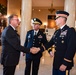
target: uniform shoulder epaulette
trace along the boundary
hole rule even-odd
[[[70,27],[70,30],[75,31],[76,31],[74,27]]]
[[[28,33],[34,30],[30,30],[26,32],[28,32]]]
[[[70,29],[76,29],[74,27],[70,27]]]

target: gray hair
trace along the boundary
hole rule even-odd
[[[15,16],[19,17],[17,16],[19,15],[13,14],[9,16],[8,19],[8,24],[10,24],[11,19]]]

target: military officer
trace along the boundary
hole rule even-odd
[[[33,18],[32,21],[32,25],[33,29],[27,32],[26,38],[24,46],[25,47],[29,48],[34,47],[40,47],[41,45],[46,43],[47,41],[46,36],[43,32],[38,29],[40,29],[40,25],[42,25],[41,19],[40,21],[38,18]],[[40,62],[40,57],[41,59],[42,53],[40,52],[36,53],[38,54],[26,53],[26,62],[25,75],[30,75],[31,66],[32,64],[32,75],[38,75],[39,66]]]
[[[53,74],[51,75],[66,75],[67,72],[67,75],[69,75],[70,71],[70,70],[73,66],[73,59],[75,52],[75,29],[71,27],[67,26],[66,22],[69,15],[69,13],[65,11],[57,11],[56,14],[56,20],[55,18],[56,24],[59,28],[60,29],[56,30],[51,40],[46,44],[42,47],[40,47],[41,51],[45,50],[43,49],[48,49],[50,54],[53,56],[54,56],[53,67]],[[50,46],[53,46],[51,45],[55,45],[55,52],[54,53],[50,50]]]

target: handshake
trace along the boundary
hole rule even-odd
[[[40,50],[40,48],[35,47],[31,47],[33,48],[30,48],[30,52],[33,54],[35,54],[39,52]]]

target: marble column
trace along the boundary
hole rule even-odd
[[[32,9],[32,0],[22,0],[22,4],[21,13],[21,32],[20,30],[21,34],[20,32],[21,37],[20,35],[21,40],[21,44],[24,45],[25,38],[27,33],[27,31],[31,29],[31,21]]]
[[[7,0],[7,16],[11,15],[12,14],[17,14],[20,19],[20,12],[21,4],[21,0],[15,1],[17,0]]]
[[[19,19],[21,19],[21,13],[20,15],[21,7],[21,0],[15,1],[17,0],[7,0],[7,17],[12,14],[17,14]],[[20,35],[20,25],[17,29],[17,30]],[[8,26],[8,21],[7,24]]]
[[[69,12],[70,15],[69,16],[67,21],[67,25],[69,25],[71,27],[75,27],[75,18],[76,14],[75,16],[76,7],[75,9],[76,4],[76,0],[65,0],[64,10],[68,12]]]

